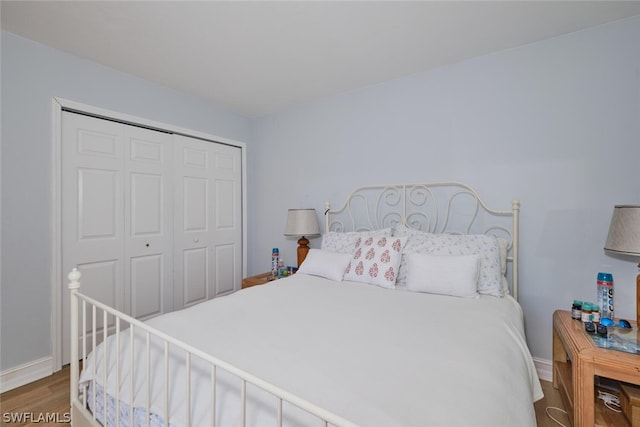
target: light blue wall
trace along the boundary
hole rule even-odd
[[[635,263],[606,256],[603,247],[613,206],[620,203],[640,203],[638,163],[640,148],[640,18],[631,19],[477,58],[430,72],[392,81],[294,108],[253,122],[253,142],[249,157],[250,212],[249,270],[253,273],[268,271],[271,247],[279,246],[286,263],[295,263],[295,241],[284,239],[283,232],[287,208],[314,207],[321,213],[325,199],[339,204],[347,192],[359,185],[393,182],[452,179],[470,183],[496,208],[509,209],[512,197],[521,199],[521,297],[530,347],[534,356],[551,360],[551,317],[555,308],[569,308],[572,299],[595,300],[597,271],[608,271],[614,273],[616,312],[623,317],[635,318]],[[315,238],[310,245],[318,248],[320,241]]]
[[[207,102],[101,66],[7,33],[2,33],[2,243],[1,370],[50,355],[50,251],[51,97],[55,96],[247,142],[248,154],[249,274],[268,270],[272,246],[279,246],[288,264],[294,264],[296,243],[282,236],[287,208],[314,207],[321,213],[325,199],[337,204],[354,186],[384,182],[453,179],[472,183],[493,207],[509,209],[511,197],[522,201],[521,240],[521,302],[525,310],[528,338],[534,356],[551,359],[551,314],[556,307],[568,308],[572,299],[595,299],[595,274],[602,269],[615,274],[617,314],[632,318],[635,312],[635,263],[606,256],[602,249],[614,203],[640,203],[637,168],[640,149],[640,17],[521,47],[304,105],[260,119],[248,120]],[[311,247],[319,247],[319,239],[313,239]]]
[[[54,96],[239,141],[247,141],[250,131],[249,120],[202,99],[174,91],[19,37],[3,31],[2,36],[1,82],[2,86],[2,204],[2,245],[1,332],[2,340],[0,371],[50,355],[51,289],[50,271],[52,262],[51,207],[52,147],[51,100]]]

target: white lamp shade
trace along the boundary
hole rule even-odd
[[[640,206],[636,205],[616,205],[614,209],[608,234],[604,249],[611,252],[626,255],[640,256]]]
[[[287,236],[316,236],[320,235],[320,230],[315,209],[289,209],[287,219],[284,235]]]

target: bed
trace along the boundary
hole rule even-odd
[[[80,271],[70,273],[72,321],[71,376],[72,421],[73,425],[228,426],[296,426],[325,425],[348,426],[536,426],[533,402],[543,396],[524,332],[522,311],[517,301],[518,221],[519,203],[513,200],[510,210],[491,210],[469,185],[451,182],[370,185],[353,190],[339,208],[325,207],[325,231],[320,249],[312,249],[297,274],[143,322],[135,320],[80,293]]]

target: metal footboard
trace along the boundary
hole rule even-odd
[[[151,425],[151,405],[164,407],[164,413],[155,415],[160,416],[164,426],[177,425],[171,418],[169,368],[170,350],[178,349],[184,353],[184,366],[186,390],[185,426],[193,425],[192,414],[193,397],[191,393],[192,373],[192,361],[194,357],[209,364],[211,391],[211,412],[209,425],[216,426],[219,414],[216,414],[216,386],[218,379],[218,370],[222,369],[236,378],[239,384],[240,414],[240,425],[247,426],[247,385],[256,386],[275,398],[275,426],[283,426],[283,403],[291,404],[316,417],[319,425],[354,426],[357,425],[288,391],[284,390],[154,328],[79,292],[81,274],[76,268],[68,275],[71,303],[71,364],[70,368],[72,424],[78,426],[101,424],[92,408],[102,405],[102,419],[106,420],[109,403],[107,389],[109,364],[115,371],[115,395],[111,396],[116,415],[112,425]],[[134,418],[134,336],[143,336],[144,349],[143,354],[146,359],[147,372],[141,373],[146,379],[146,398],[143,423]],[[165,378],[162,402],[152,402],[150,362],[151,354],[151,340],[162,342]],[[93,377],[102,375],[103,393],[98,398],[96,380],[91,391],[86,387],[81,388],[79,384],[81,361],[86,369],[90,353],[95,358],[101,356],[105,366],[102,373],[95,372],[97,363],[92,363]],[[129,369],[128,384],[121,384],[121,369]],[[121,345],[128,346],[128,361],[121,361]],[[120,416],[123,404],[128,406],[128,419],[122,420]],[[115,345],[115,360],[107,360],[109,356],[109,345]],[[124,402],[121,398],[121,388],[130,390]],[[106,339],[115,333],[113,340]],[[99,340],[104,344],[100,350]]]

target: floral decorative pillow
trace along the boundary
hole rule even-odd
[[[359,238],[356,242],[355,251],[345,273],[344,280],[360,282],[376,285],[394,290],[398,273],[398,269],[402,256],[402,249],[406,241],[405,237],[384,236],[372,236]]]
[[[328,232],[323,235],[322,240],[321,249],[332,252],[353,254],[356,242],[360,237],[378,236],[391,236],[391,228],[372,231],[354,232],[347,232],[343,233],[337,232]]]

